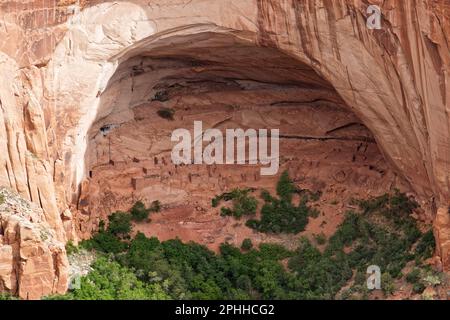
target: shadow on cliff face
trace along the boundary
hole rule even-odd
[[[391,169],[378,149],[372,134],[346,105],[331,85],[305,64],[273,48],[256,46],[238,35],[204,32],[194,35],[169,37],[152,44],[151,48],[135,46],[125,56],[100,97],[97,116],[88,134],[89,141],[85,159],[87,177],[82,183],[80,195],[76,203],[77,215],[77,229],[83,238],[89,237],[97,228],[100,221],[116,210],[128,210],[138,199],[148,203],[159,199],[167,210],[160,222],[157,218],[152,224],[138,226],[139,230],[166,239],[177,237],[205,244],[214,250],[224,241],[238,244],[248,236],[256,242],[264,240],[243,225],[237,225],[231,220],[222,218],[210,204],[211,199],[218,194],[240,187],[273,190],[280,175],[260,177],[258,165],[199,165],[177,166],[171,162],[171,132],[179,128],[193,129],[193,121],[202,121],[204,129],[215,128],[223,132],[227,129],[281,129],[280,151],[281,171],[288,170],[299,187],[325,193],[319,208],[324,215],[310,224],[307,234],[325,233],[331,236],[344,216],[345,205],[352,197],[365,197],[387,192],[396,187],[406,188],[403,182]],[[342,204],[337,215],[335,206],[329,204],[338,201]],[[163,114],[170,111],[170,118]]]
[[[121,61],[120,67],[110,79],[106,91],[99,90],[97,94],[101,101],[94,124],[90,126],[88,151],[85,155],[86,179],[82,184],[80,197],[76,199],[77,207],[82,213],[79,217],[82,234],[89,234],[98,222],[99,217],[89,217],[95,197],[104,189],[104,211],[127,206],[138,197],[144,196],[133,192],[156,184],[147,179],[168,180],[164,175],[153,173],[153,166],[161,166],[170,147],[165,140],[169,131],[179,126],[186,126],[198,117],[207,119],[211,127],[241,126],[286,127],[293,126],[290,141],[341,141],[330,149],[343,150],[342,141],[356,141],[362,137],[364,143],[374,145],[375,138],[390,164],[412,184],[415,191],[432,206],[436,196],[445,199],[445,160],[441,164],[430,150],[444,141],[433,132],[428,137],[425,105],[421,104],[420,93],[409,84],[414,83],[414,75],[403,69],[403,52],[392,47],[405,45],[396,41],[395,31],[388,28],[379,34],[373,34],[364,28],[364,7],[347,6],[345,1],[323,7],[313,1],[307,6],[298,1],[292,6],[270,0],[256,2],[258,11],[255,20],[248,23],[228,23],[226,28],[214,24],[215,18],[197,19],[186,27],[186,21],[163,24],[159,31],[134,43],[125,41],[114,55],[108,51],[88,52],[93,57],[104,54],[109,62]],[[167,188],[155,188],[143,192],[157,194],[158,190],[178,204],[192,196],[184,187],[175,187],[169,182]],[[109,188],[105,181],[114,182],[108,174],[95,187],[90,181],[96,177],[95,166],[106,166],[105,172],[113,172],[113,177],[120,177],[116,186]],[[376,153],[382,159],[364,166],[381,175],[391,171],[377,148]],[[173,113],[174,121],[165,121],[157,116],[162,113]],[[388,189],[398,182],[393,178],[394,182],[379,181],[378,186]],[[349,150],[348,155],[354,167],[359,157]],[[350,175],[343,170],[332,176],[339,180]],[[105,29],[109,36],[118,36],[109,24]],[[367,150],[366,146],[354,145],[355,151]],[[437,148],[437,152],[445,158],[445,148]],[[275,116],[275,111],[282,110],[283,119]],[[332,119],[323,124],[324,112]],[[256,30],[245,30],[256,22]],[[223,183],[221,187],[230,188],[233,184]],[[292,119],[305,119],[301,125]],[[237,24],[243,31],[233,31]],[[265,115],[260,115],[264,107],[268,110]],[[334,165],[342,166],[342,162],[334,161]],[[410,159],[425,159],[421,163]],[[173,183],[183,186],[183,180]],[[290,146],[289,151],[296,150],[296,146]],[[138,136],[127,136],[131,131]],[[172,168],[166,174],[174,175]],[[207,194],[203,189],[203,199]]]
[[[39,122],[41,92],[26,109],[34,128],[22,128],[22,124],[7,124],[13,129],[5,144],[4,160],[16,158],[18,165],[6,166],[2,177],[7,185],[12,177],[24,185],[15,189],[32,194],[49,215],[59,220],[61,211],[66,208],[65,197],[78,187],[70,173],[71,150],[64,149],[66,143],[78,135],[85,139],[84,130],[79,130],[77,112],[83,98],[96,90],[97,78],[86,70],[105,67],[104,61],[116,62],[114,50],[125,53],[120,70],[115,73],[106,92],[98,91],[101,106],[90,132],[89,152],[76,160],[88,167],[80,198],[76,195],[74,202],[82,214],[76,216],[82,234],[88,234],[97,224],[99,216],[86,214],[94,210],[105,216],[106,211],[128,206],[138,197],[167,197],[167,202],[184,203],[186,199],[195,199],[184,212],[203,212],[204,201],[219,190],[249,184],[253,173],[243,168],[221,168],[220,179],[206,167],[175,174],[172,168],[157,168],[167,160],[163,154],[168,151],[167,132],[178,126],[189,127],[195,118],[222,129],[229,127],[279,127],[288,132],[285,136],[285,167],[293,169],[292,175],[309,188],[321,189],[327,181],[350,194],[364,190],[375,192],[391,187],[392,172],[374,142],[375,138],[386,157],[410,183],[433,214],[437,211],[435,227],[439,255],[448,261],[449,233],[448,203],[449,193],[449,127],[445,86],[448,76],[448,5],[434,1],[395,1],[388,3],[389,15],[385,15],[382,31],[369,31],[364,25],[366,1],[294,1],[264,0],[234,3],[227,8],[228,1],[187,1],[180,11],[172,11],[180,6],[178,1],[115,1],[59,1],[56,10],[49,1],[7,2],[0,5],[1,11],[18,20],[2,30],[6,36],[2,49],[16,61],[21,71],[8,62],[4,74],[14,75],[5,84],[13,82],[22,87],[21,75],[26,75],[28,92],[41,91],[39,72],[52,69],[48,59],[58,42],[56,66],[69,71],[59,70],[67,85],[68,92],[56,92],[55,100],[61,99],[59,108],[44,110],[45,125]],[[77,2],[87,7],[105,5],[74,27],[69,8]],[[23,154],[36,149],[54,149],[51,155],[38,155],[39,170],[22,167]],[[9,115],[22,117],[23,104],[12,97],[14,91],[4,87],[10,98],[1,97]],[[30,140],[15,151],[16,138],[24,135]],[[171,36],[150,50],[145,45],[167,35]],[[134,32],[144,19],[145,35],[142,39]],[[61,218],[70,230],[71,216],[66,209]],[[174,113],[172,122],[158,116],[168,111]],[[190,36],[177,38],[169,35],[181,30]],[[204,33],[190,27],[208,23]],[[260,186],[273,185],[271,180],[253,182]],[[63,37],[66,27],[74,31],[73,37]],[[345,199],[339,191],[328,200]],[[65,233],[57,222],[52,227],[59,233]],[[22,29],[23,35],[15,39],[17,29]],[[258,9],[255,17],[247,5]],[[119,10],[103,17],[110,8]],[[232,39],[218,33],[226,33],[237,37]],[[256,47],[239,39],[250,39]],[[101,204],[105,209],[93,207],[93,203]],[[179,215],[169,213],[178,223]],[[153,19],[158,22],[153,35]],[[116,30],[132,31],[119,35]],[[105,40],[97,41],[104,31]],[[76,129],[66,135],[66,128]],[[211,11],[202,10],[205,3]]]
[[[368,30],[365,25],[367,4],[352,5],[343,0],[325,6],[319,1],[308,2],[260,0],[247,5],[227,6],[226,2],[210,1],[206,8],[204,2],[189,2],[181,9],[172,3],[165,5],[153,5],[143,1],[135,1],[110,4],[102,3],[82,11],[79,22],[86,25],[84,36],[79,38],[76,26],[68,40],[68,56],[77,56],[94,70],[78,78],[82,82],[92,78],[98,82],[82,83],[97,92],[102,101],[99,109],[93,108],[97,114],[96,120],[108,118],[101,128],[107,131],[122,123],[127,123],[136,116],[129,106],[135,107],[145,101],[136,85],[132,85],[132,95],[106,94],[97,83],[108,80],[116,62],[127,63],[148,51],[147,58],[187,62],[190,58],[197,75],[202,73],[205,62],[211,62],[209,57],[191,50],[209,47],[205,39],[218,34],[235,36],[236,41],[227,43],[229,48],[247,41],[264,50],[278,50],[287,54],[296,66],[302,65],[303,73],[297,81],[302,87],[319,86],[337,92],[357,118],[356,125],[363,123],[373,134],[382,153],[390,164],[410,184],[421,200],[428,213],[433,213],[438,205],[447,201],[446,168],[448,150],[445,146],[449,140],[428,128],[429,123],[439,123],[439,113],[431,113],[425,101],[432,101],[442,113],[442,102],[433,98],[428,91],[410,85],[419,80],[412,70],[419,70],[425,62],[411,59],[411,48],[398,33],[408,28],[407,23],[398,30],[392,28],[386,15],[383,29],[379,31]],[[66,152],[70,155],[74,149],[76,165],[66,164],[66,172],[70,172],[64,182],[66,189],[76,193],[75,201],[87,207],[88,199],[78,200],[80,178],[94,175],[92,170],[83,170],[93,158],[89,150],[85,162],[84,136],[91,126],[91,113],[81,121],[76,114],[73,123],[80,130],[75,137],[74,145],[68,144]],[[157,97],[162,112],[173,112],[160,100],[171,96],[167,91],[178,89],[154,79],[166,79],[169,75],[163,74],[173,67],[158,68],[152,84],[147,83],[147,88],[161,89]],[[235,70],[222,70],[221,76],[216,69],[206,80],[223,77],[233,80],[246,66],[234,64]],[[261,74],[270,63],[263,59],[253,59],[261,62],[252,72],[252,80],[268,82]],[[425,61],[433,58],[436,66],[446,59],[439,48],[426,51]],[[83,105],[81,114],[98,102],[90,96]],[[269,103],[286,107],[293,99],[282,100],[278,98]],[[71,107],[69,102],[66,108],[61,108],[61,118],[70,118]],[[139,62],[130,67],[136,75],[133,81],[137,80],[141,72]],[[280,77],[271,84],[296,85],[285,81]],[[233,53],[231,49],[223,61],[230,64]],[[88,186],[85,180],[81,188],[81,194],[86,193]],[[440,75],[433,74],[431,69],[427,78],[438,79]],[[342,125],[342,129],[356,128],[348,122]],[[123,68],[121,78],[131,71]],[[437,28],[436,34],[428,36],[439,37],[441,29]],[[91,29],[91,25],[102,25],[101,29]],[[404,69],[405,62],[415,68]],[[410,159],[424,159],[420,164]],[[217,42],[228,41],[214,36]],[[68,73],[66,79],[78,76]],[[73,68],[79,67],[75,58]],[[403,13],[395,11],[395,18]],[[147,95],[156,94],[149,89]],[[336,127],[327,129],[335,133]],[[177,68],[185,68],[182,62]],[[197,47],[191,41],[200,43]],[[172,78],[179,76],[172,72]],[[105,15],[97,15],[100,10]]]

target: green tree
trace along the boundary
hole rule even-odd
[[[290,178],[288,172],[284,171],[281,176],[277,185],[277,193],[281,200],[285,201],[290,203],[292,200],[292,195],[296,192],[296,188],[294,184]]]
[[[108,232],[115,236],[121,237],[124,238],[128,237],[130,232],[131,232],[131,215],[125,212],[118,211],[113,213],[108,217],[109,221]]]
[[[106,253],[112,253],[116,254],[125,251],[127,248],[127,244],[123,242],[118,238],[109,232],[104,230],[100,230],[99,232],[94,235],[91,239],[82,241],[79,246],[89,250],[95,249],[94,250]]]
[[[296,234],[304,230],[308,222],[308,217],[315,213],[317,211],[307,206],[308,197],[304,197],[298,206],[292,205],[292,196],[296,189],[296,188],[289,177],[287,170],[281,176],[277,186],[277,192],[280,198],[276,198],[270,195],[270,193],[265,190],[261,191],[261,196],[265,203],[264,204],[261,210],[261,220],[250,219],[246,223],[247,227],[266,233],[292,233]]]
[[[230,192],[219,195],[212,199],[212,206],[217,207],[222,200],[227,201],[232,201],[232,208],[222,207],[221,210],[221,216],[233,216],[236,218],[241,218],[242,216],[255,215],[258,203],[256,198],[248,194],[253,190],[247,189],[235,189]]]
[[[93,266],[93,270],[86,276],[81,279],[81,287],[69,293],[66,298],[78,300],[163,300],[171,298],[165,290],[165,285],[163,282],[145,283],[137,279],[132,270],[121,266],[116,262],[100,257],[95,262]]]
[[[5,293],[0,293],[0,301],[5,300],[17,300],[19,299],[9,294]]]
[[[251,248],[252,250],[253,244],[251,240],[252,239],[247,238],[245,239],[244,239],[242,243],[241,248],[242,249],[246,251],[250,250]]]
[[[146,209],[145,204],[141,201],[137,201],[133,206],[130,211],[132,218],[135,221],[141,222],[148,218],[150,211],[149,209]]]

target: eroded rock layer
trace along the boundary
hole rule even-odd
[[[56,239],[55,231],[46,223],[42,209],[24,200],[11,191],[1,188],[0,193],[0,291],[16,295],[24,299],[36,299],[46,295],[66,292],[67,283],[67,271],[68,265],[64,245]]]

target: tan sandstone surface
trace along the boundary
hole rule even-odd
[[[68,264],[63,243],[57,240],[54,230],[46,222],[42,210],[35,205],[24,200],[14,193],[2,187],[0,191],[1,198],[0,205],[0,291],[10,293],[28,299],[36,299],[51,293],[64,293],[67,285],[67,272]]]
[[[322,186],[326,195],[320,208],[328,219],[337,223],[340,217],[328,217],[336,210],[325,208],[336,198],[342,199],[342,212],[350,195],[366,196],[383,192],[397,186],[415,195],[426,212],[427,219],[434,220],[438,259],[444,269],[450,270],[449,214],[450,198],[450,139],[449,68],[450,1],[446,0],[377,1],[345,0],[156,0],[112,1],[2,0],[0,4],[0,125],[0,183],[42,208],[41,219],[58,242],[88,237],[110,210],[125,209],[138,197],[149,201],[160,198],[170,211],[166,227],[164,218],[148,231],[149,226],[136,226],[145,231],[166,236],[180,233],[213,246],[229,236],[237,242],[248,230],[219,219],[206,205],[212,195],[251,180],[254,168],[220,168],[212,175],[202,166],[171,175],[172,170],[155,163],[155,157],[165,157],[170,149],[169,131],[180,126],[191,128],[194,119],[224,129],[228,126],[275,128],[303,139],[282,138],[281,147],[287,158],[283,168],[290,169],[300,186],[311,188]],[[23,246],[41,253],[44,263],[22,269],[22,277],[11,278],[21,260],[6,243],[0,244],[0,289],[15,290],[25,299],[63,291],[66,268],[51,268],[49,247],[34,238]],[[383,13],[381,30],[371,30],[366,27],[368,4],[379,4]],[[169,122],[158,117],[155,112],[163,106],[176,109],[175,121]],[[254,184],[260,187],[273,187],[276,177],[272,177]],[[98,132],[107,125],[114,129],[106,137]],[[196,173],[208,180],[196,188]],[[62,248],[57,255],[64,266],[65,254]],[[369,139],[357,141],[348,138],[362,135]],[[109,168],[111,159],[123,168]],[[304,139],[331,136],[331,140]],[[27,294],[30,283],[38,288]],[[58,279],[56,286],[49,285],[50,280]],[[180,206],[188,209],[178,212]]]

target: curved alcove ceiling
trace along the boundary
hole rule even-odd
[[[65,189],[75,191],[85,175],[83,157],[87,145],[86,134],[95,120],[99,98],[121,62],[148,50],[174,36],[216,33],[232,34],[237,38],[254,43],[258,46],[274,47],[308,66],[333,86],[346,103],[373,133],[386,157],[409,182],[423,200],[435,199],[434,195],[443,199],[448,192],[448,173],[445,173],[446,163],[445,148],[435,149],[443,144],[435,142],[441,138],[434,133],[428,137],[427,126],[431,118],[436,118],[438,113],[431,114],[425,109],[414,86],[411,71],[404,67],[407,58],[403,51],[394,50],[398,41],[390,30],[382,39],[376,32],[361,29],[357,35],[352,26],[364,18],[358,10],[352,15],[345,15],[331,26],[313,19],[315,7],[297,7],[275,8],[286,12],[286,16],[277,16],[269,4],[258,1],[249,6],[229,6],[224,1],[208,1],[208,10],[203,10],[203,3],[195,2],[188,4],[190,11],[202,14],[183,15],[176,6],[158,7],[129,3],[110,3],[94,5],[82,11],[69,22],[69,30],[61,46],[57,48],[50,64],[48,78],[56,80],[49,99],[59,100],[54,105],[57,122],[56,132],[62,146],[57,152],[65,163]],[[290,13],[295,13],[294,24],[282,23],[283,19],[288,19]],[[315,33],[307,25],[316,25],[320,32]],[[223,19],[224,12],[231,13],[230,19]],[[431,148],[439,155],[432,159]],[[333,14],[325,7],[324,15]],[[80,96],[71,95],[75,90]],[[70,199],[69,191],[65,197]]]
[[[317,99],[322,95],[324,100],[329,99],[331,103],[343,105],[345,104],[330,84],[322,78],[310,67],[275,49],[260,47],[251,42],[237,38],[232,34],[207,32],[198,34],[171,37],[153,44],[150,48],[144,45],[137,47],[123,55],[115,73],[110,79],[106,88],[99,96],[100,100],[95,122],[113,113],[122,113],[117,120],[126,121],[127,111],[138,104],[150,101],[157,90],[158,84],[164,82],[169,86],[178,82],[193,80],[212,80],[240,82],[244,88],[244,82],[254,82],[253,86],[259,83],[259,87],[274,85],[300,88],[318,92]],[[146,82],[142,84],[142,77],[146,77]],[[94,130],[98,129],[98,124]]]
[[[152,164],[154,158],[170,160],[170,149],[175,144],[170,141],[171,131],[180,128],[192,129],[193,121],[203,121],[203,129],[216,128],[224,130],[229,124],[232,128],[281,129],[281,158],[289,160],[293,167],[307,168],[311,162],[318,166],[307,170],[318,173],[307,178],[314,180],[323,187],[336,184],[336,175],[342,174],[352,176],[348,191],[355,190],[355,184],[369,182],[371,192],[385,192],[395,176],[380,154],[372,134],[346,104],[333,87],[306,64],[274,48],[259,46],[233,33],[207,31],[199,33],[170,36],[158,41],[144,41],[120,56],[118,65],[103,91],[99,92],[95,115],[87,133],[87,145],[83,163],[86,176],[79,197],[75,198],[73,204],[88,220],[78,219],[77,229],[82,237],[86,237],[96,230],[98,221],[106,219],[110,212],[129,209],[135,199],[143,199],[147,202],[157,199],[167,206],[192,206],[193,185],[178,186],[186,179],[185,173],[173,173],[169,160],[166,167],[160,168]],[[212,190],[218,195],[217,182],[204,181],[201,201],[209,202]],[[294,139],[305,141],[325,141],[322,145],[306,144],[294,154],[286,146],[292,147]],[[175,121],[167,121],[156,114],[161,107],[175,110]],[[170,187],[161,180],[152,180],[151,176],[162,176],[169,171]],[[225,176],[230,174],[229,168],[219,166],[216,171]],[[237,166],[231,172],[249,174],[241,167]],[[373,178],[383,182],[381,191],[373,182]],[[367,154],[357,155],[358,150],[371,149]],[[366,158],[356,165],[357,157]],[[198,165],[193,172],[205,169]],[[295,178],[305,179],[303,173]],[[208,206],[196,204],[206,210]],[[228,188],[238,187],[231,183]],[[291,168],[284,166],[282,170]]]

